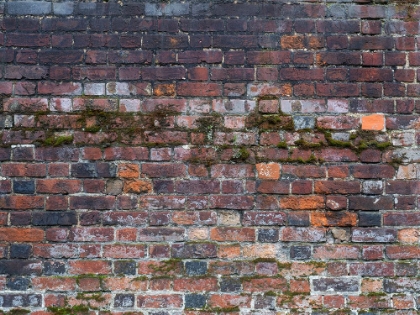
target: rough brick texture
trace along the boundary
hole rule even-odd
[[[0,311],[18,315],[17,308],[41,315],[92,314],[187,315],[238,314],[381,314],[410,315],[419,313],[420,293],[420,219],[419,204],[420,184],[420,6],[418,0],[198,1],[113,0],[95,1],[0,0]]]

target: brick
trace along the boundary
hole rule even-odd
[[[275,180],[279,179],[280,175],[280,165],[276,163],[260,163],[256,165],[257,172],[258,174],[258,178],[263,179],[271,179]]]
[[[146,252],[146,246],[141,244],[142,245],[129,245],[123,244],[125,245],[119,244],[121,245],[105,245],[103,248],[103,257],[121,259],[121,258],[125,259],[130,258],[140,258],[145,256]]]
[[[285,209],[302,210],[307,210],[324,208],[325,204],[324,198],[321,196],[292,196],[288,197],[284,197],[280,199],[280,202],[281,208]]]
[[[185,243],[183,244],[174,244],[171,249],[172,257],[179,258],[199,259],[200,258],[212,258],[216,257],[217,253],[217,249],[216,244],[210,243]]]
[[[182,306],[183,300],[181,295],[177,295],[176,294],[172,295],[149,295],[145,296],[140,294],[137,298],[137,305],[141,308],[178,308]]]
[[[284,225],[287,217],[285,213],[281,212],[259,211],[246,211],[243,215],[242,222],[245,226],[249,225],[253,226],[254,225]]]
[[[111,266],[110,262],[106,261],[97,260],[93,261],[73,261],[69,262],[69,273],[72,274],[110,274],[111,272]]]
[[[315,193],[322,194],[353,194],[360,193],[360,183],[357,181],[316,181],[315,184],[314,189]]]
[[[177,94],[181,96],[221,96],[222,94],[221,86],[219,84],[215,83],[178,83],[177,86]]]
[[[0,263],[0,271],[2,274],[13,275],[24,275],[28,276],[33,275],[41,275],[42,269],[42,265],[41,261],[37,260],[15,260],[17,259],[6,260],[2,259]]]
[[[316,242],[325,241],[325,229],[321,228],[314,228],[310,227],[306,228],[302,227],[286,227],[280,231],[280,240],[288,242],[292,241],[299,242]]]
[[[357,178],[393,178],[395,174],[395,171],[393,167],[389,165],[355,165],[352,171],[354,177]]]
[[[210,197],[210,204],[212,208],[232,209],[245,210],[252,209],[254,200],[252,196],[245,196],[225,195],[217,195],[219,196],[214,196]]]
[[[97,227],[99,228],[91,227],[75,227],[70,229],[69,240],[77,242],[87,242],[95,240],[97,241],[106,242],[113,241],[114,237],[113,229],[111,228]]]
[[[314,291],[323,292],[357,292],[359,289],[359,283],[357,277],[345,277],[341,278],[326,278],[312,279],[312,283]]]
[[[384,222],[384,225],[391,226],[417,226],[420,219],[420,217],[417,213],[409,212],[402,213],[396,212],[388,212],[386,213],[385,213],[383,218]]]
[[[182,228],[173,228],[167,227],[169,228],[159,227],[150,227],[148,228],[143,228],[139,230],[139,240],[144,241],[169,241],[167,240],[174,241],[180,241],[184,240],[184,234],[185,230]]]
[[[44,226],[51,225],[60,225],[64,226],[69,225],[76,225],[77,223],[77,218],[75,213],[73,212],[56,212],[50,211],[45,213],[39,212],[34,213],[32,219],[32,223],[35,227],[40,225]]]
[[[358,226],[365,227],[377,226],[381,226],[381,216],[379,213],[369,212],[364,212],[360,211],[359,214],[359,221]]]
[[[375,115],[364,116],[363,115],[361,120],[362,124],[362,129],[365,130],[383,130],[385,127],[385,122],[384,115],[380,114],[373,114]]]
[[[221,241],[234,241],[232,240],[241,241],[255,241],[255,230],[252,228],[225,228],[221,227],[219,228],[212,228],[210,232],[210,236],[212,240]]]
[[[332,260],[339,259],[358,259],[360,256],[360,249],[358,246],[342,245],[330,246],[332,245],[326,245],[324,246],[318,246],[314,248],[313,258],[318,259],[334,259]]]
[[[391,259],[416,259],[419,257],[420,253],[419,247],[415,245],[401,245],[397,246],[387,246],[385,252],[387,257]]]
[[[357,214],[353,213],[342,212],[338,212],[334,211],[335,212],[315,212],[311,213],[311,222],[312,226],[335,226],[333,227],[342,226],[357,226]]]
[[[393,207],[393,201],[391,197],[387,196],[370,197],[360,196],[349,196],[349,209],[352,210],[377,210],[392,209]]]
[[[395,242],[397,239],[397,235],[396,230],[383,228],[354,228],[352,232],[352,240],[355,242]]]

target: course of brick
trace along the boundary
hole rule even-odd
[[[420,6],[417,0],[201,1],[197,0],[173,1],[22,1],[0,0],[0,250],[0,309],[7,314],[67,315],[78,314],[208,315],[213,314],[418,314],[420,299],[420,214],[418,207],[420,188]]]

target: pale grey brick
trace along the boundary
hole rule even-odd
[[[42,15],[51,13],[52,6],[51,2],[43,1],[14,1],[12,2],[8,2],[7,5],[7,11],[9,14],[16,15]]]

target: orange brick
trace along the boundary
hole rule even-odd
[[[154,86],[154,95],[159,96],[174,96],[175,94],[175,85],[173,84],[159,84]]]
[[[385,119],[383,114],[375,114],[371,115],[362,117],[362,129],[365,130],[383,130],[385,127]]]
[[[357,213],[341,212],[333,212],[315,212],[311,213],[311,222],[313,226],[357,226]]]
[[[276,163],[260,163],[256,165],[256,166],[258,174],[258,178],[263,179],[271,179],[275,180],[279,179],[280,175],[280,165]]]
[[[150,182],[142,180],[129,180],[124,183],[124,189],[123,189],[125,193],[148,193],[152,191],[152,186]]]
[[[306,210],[321,209],[323,209],[325,206],[324,198],[321,196],[291,196],[289,197],[285,197],[280,200],[281,209]]]
[[[300,49],[304,48],[304,37],[300,35],[296,35],[294,36],[282,36],[281,41],[281,45],[283,49]]]
[[[220,244],[218,248],[217,255],[220,258],[228,258],[230,259],[240,257],[241,253],[241,250],[240,245],[237,244],[231,245]]]
[[[118,167],[118,176],[124,178],[138,178],[140,174],[140,172],[139,165],[126,163],[127,164],[120,164]]]

